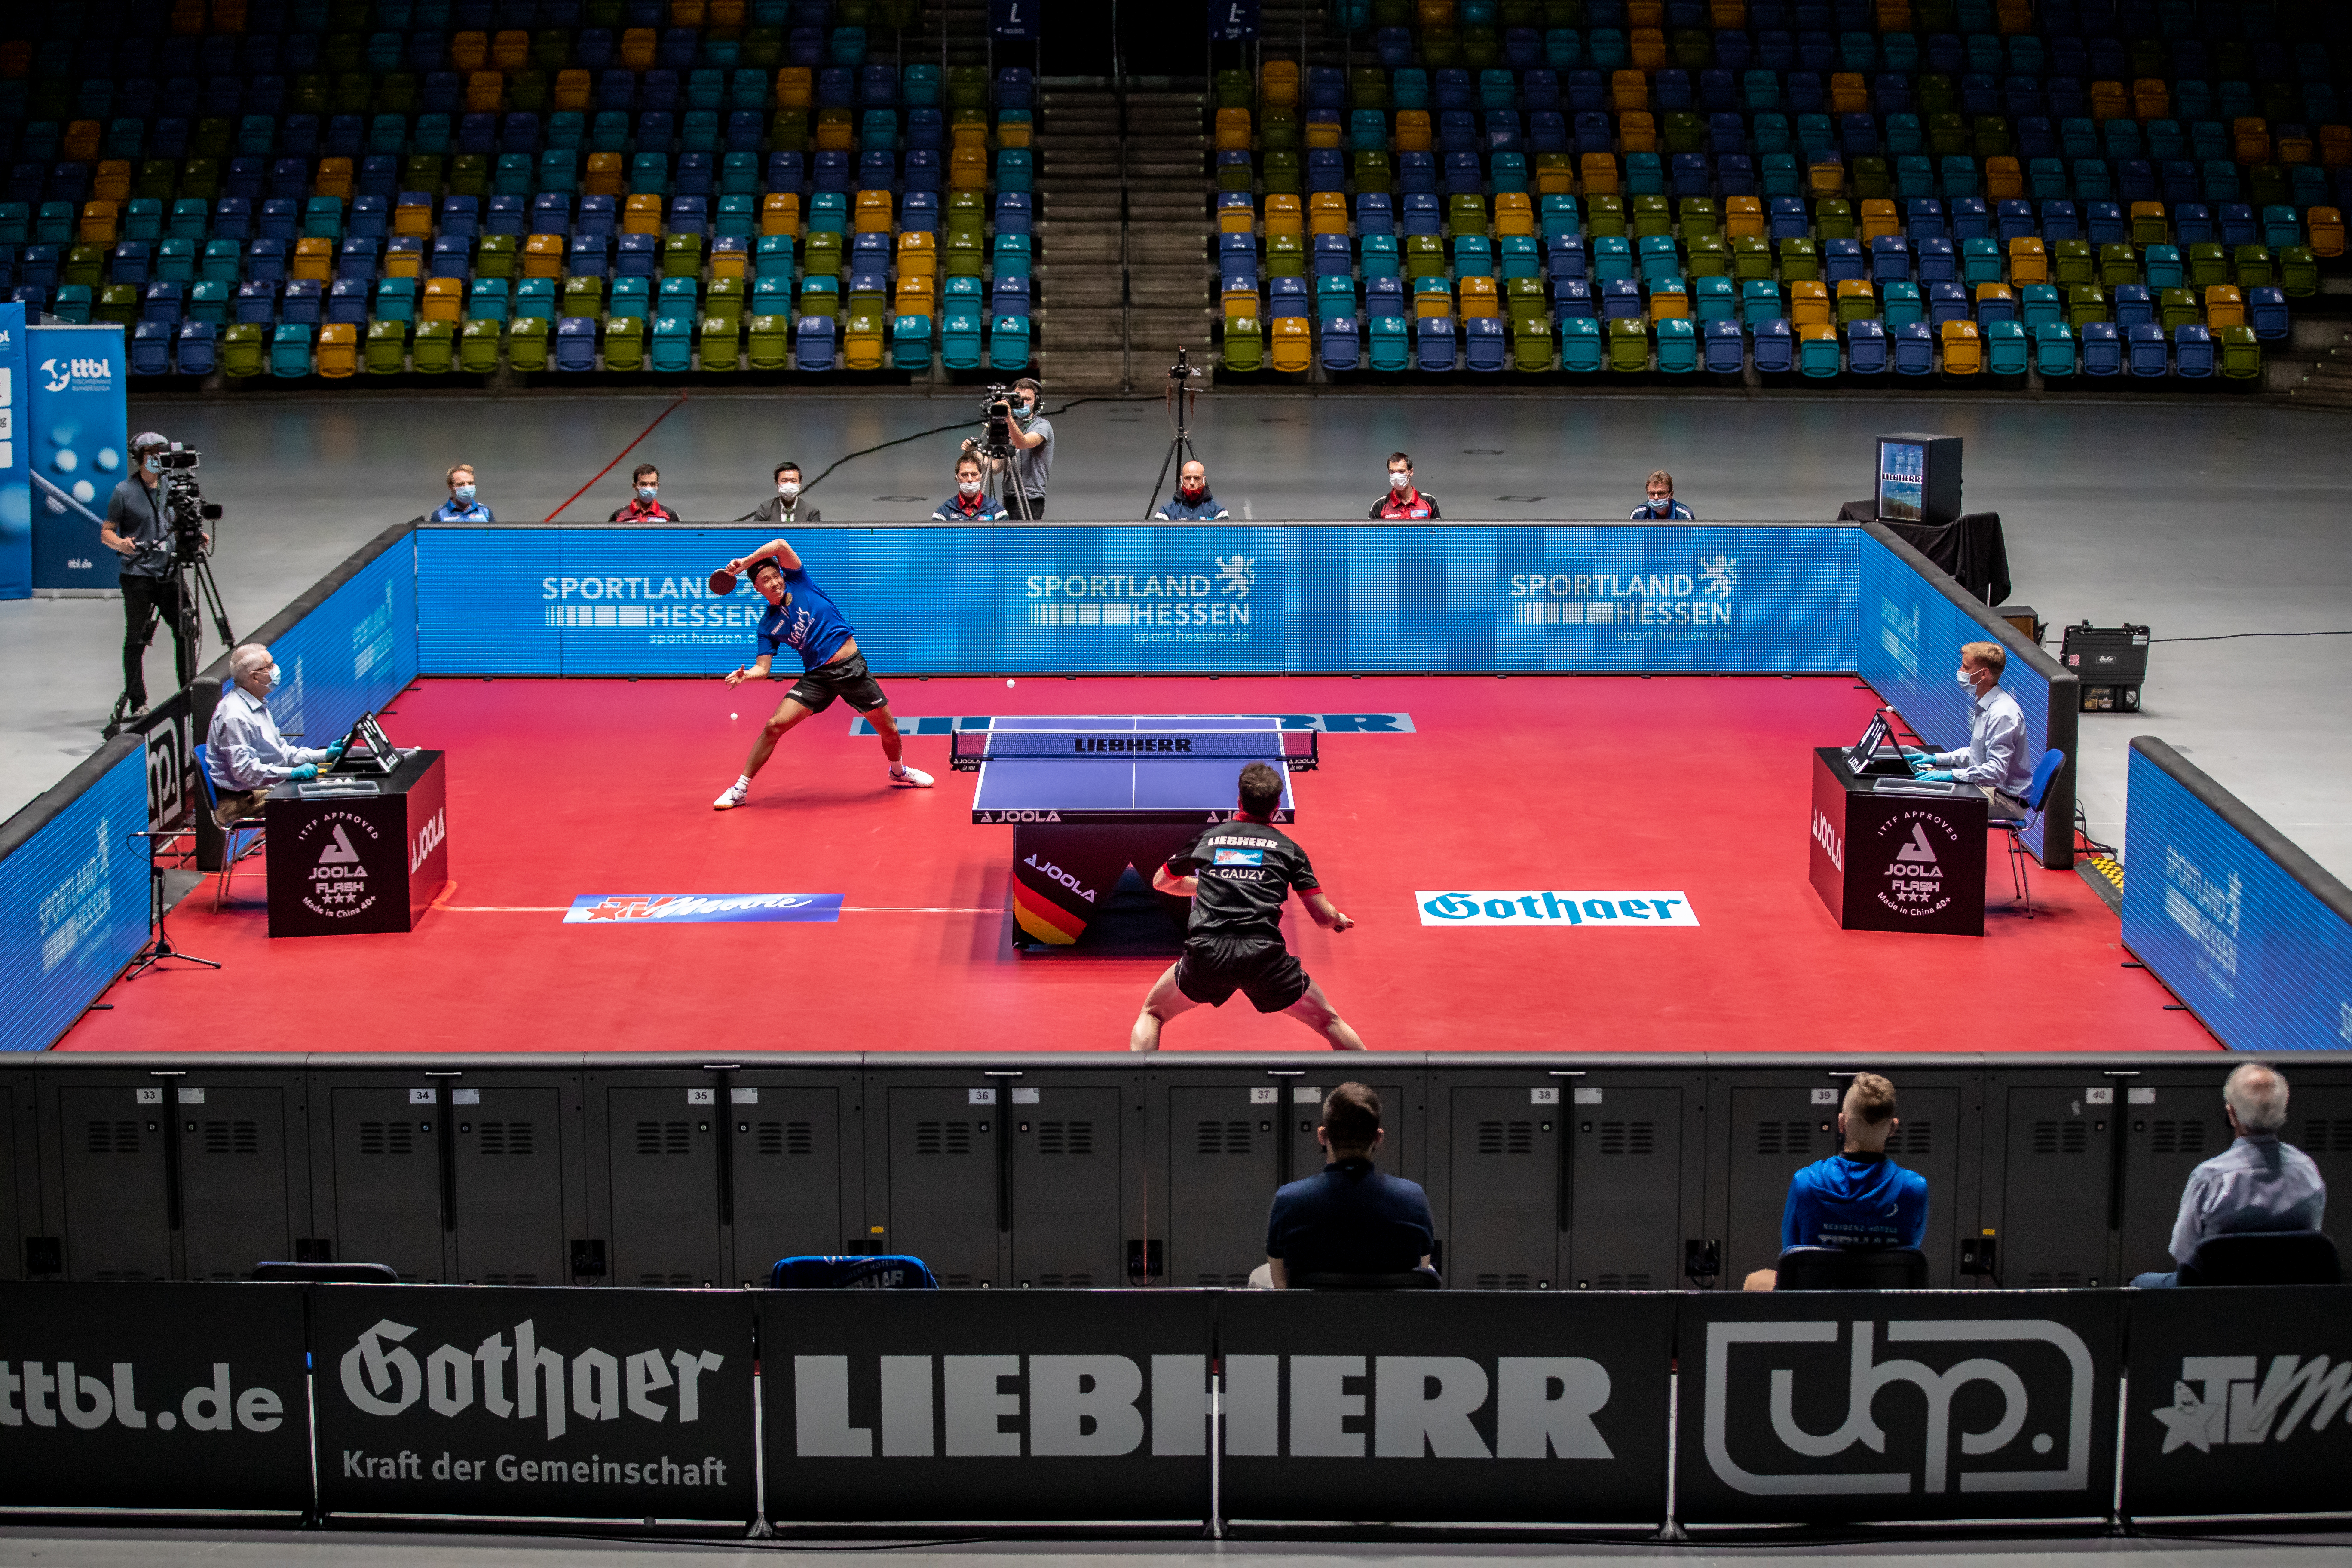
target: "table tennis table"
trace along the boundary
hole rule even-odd
[[[1297,806],[1288,774],[1318,764],[1320,741],[1309,732],[1305,752],[1288,752],[1279,719],[1270,716],[1050,716],[996,717],[986,731],[958,731],[951,740],[950,766],[978,773],[971,816],[975,825],[1011,825],[1014,830],[1014,947],[1077,943],[1130,864],[1148,876],[1207,826],[1235,815],[1238,774],[1248,763],[1262,760],[1284,773],[1284,794],[1272,820],[1294,821]]]

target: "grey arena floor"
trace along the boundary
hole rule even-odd
[[[2098,1561],[2154,1568],[2337,1568],[2352,1560],[2352,1537],[2336,1534],[2266,1536],[2209,1530],[2200,1537],[1858,1542],[1836,1545],[1608,1545],[1590,1542],[926,1542],[706,1543],[589,1542],[574,1538],[290,1531],[158,1531],[21,1526],[0,1528],[0,1568],[159,1568],[195,1563],[270,1568],[539,1568],[583,1562],[620,1568],[663,1563],[710,1568],[785,1559],[912,1563],[920,1568],[1001,1568],[1024,1561],[1070,1568],[1139,1563],[1177,1568],[1227,1563],[1255,1568],[1343,1568],[1361,1563],[1386,1568],[1468,1568],[1571,1558],[1632,1568],[1927,1568],[1928,1563],[1964,1563],[1968,1568],[2092,1568]]]
[[[2155,649],[2141,714],[2084,717],[2082,797],[2095,835],[2120,837],[2127,740],[2141,732],[2169,740],[2336,874],[2352,880],[2352,808],[2342,783],[2352,765],[2352,636],[2242,635],[2352,632],[2352,491],[2345,474],[2352,416],[2200,397],[2052,401],[1717,395],[1440,394],[1402,389],[1312,395],[1251,390],[1202,395],[1193,430],[1216,492],[1239,520],[1359,518],[1383,484],[1386,454],[1402,447],[1453,520],[1622,519],[1652,468],[1665,467],[1702,520],[1824,519],[1867,490],[1875,434],[1916,429],[1965,437],[1966,506],[2003,515],[2016,592],[2049,622],[2147,623],[2165,642]],[[735,393],[447,393],[133,398],[131,421],[201,448],[205,496],[227,508],[216,565],[234,628],[252,628],[379,530],[435,505],[448,462],[478,464],[485,500],[506,521],[543,519],[640,436],[643,441],[562,515],[600,519],[623,501],[636,460],[661,465],[664,499],[692,521],[736,518],[767,494],[772,464],[791,458],[815,474],[847,455],[976,416],[975,392]],[[0,607],[0,814],[26,803],[90,750],[119,687],[120,603],[36,600]],[[1139,518],[1171,434],[1161,399],[1089,399],[1057,415],[1052,521]],[[948,491],[958,429],[852,458],[810,491],[829,522],[919,519]],[[149,658],[151,691],[170,687],[168,639]]]

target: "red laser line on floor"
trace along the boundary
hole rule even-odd
[[[688,400],[688,394],[682,390],[678,397],[640,432],[639,436],[625,447],[602,469],[544,519],[542,522],[551,522],[588,489],[604,478],[657,426]]]

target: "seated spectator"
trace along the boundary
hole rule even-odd
[[[470,465],[460,463],[449,468],[445,476],[450,497],[430,514],[429,521],[438,522],[493,523],[495,520],[490,509],[478,501],[475,470]]]
[[[1400,1274],[1429,1267],[1434,1237],[1433,1223],[1424,1191],[1415,1183],[1377,1172],[1370,1158],[1384,1140],[1380,1100],[1373,1089],[1349,1081],[1332,1089],[1326,1099],[1316,1139],[1331,1159],[1320,1173],[1279,1188],[1269,1214],[1266,1271],[1272,1289],[1288,1289],[1291,1278],[1310,1274]]]
[[[658,500],[659,475],[657,468],[650,463],[640,463],[633,472],[634,496],[630,501],[614,513],[608,521],[629,523],[677,523],[679,520],[677,514]]]
[[[1780,1247],[1917,1247],[1924,1237],[1927,1214],[1927,1185],[1924,1177],[1893,1163],[1885,1148],[1898,1124],[1894,1084],[1881,1074],[1858,1072],[1845,1095],[1837,1121],[1843,1152],[1799,1170],[1792,1175],[1784,1209]],[[1777,1282],[1777,1270],[1767,1268],[1748,1275],[1743,1289],[1769,1291]]]
[[[2278,1070],[2258,1063],[2243,1063],[2231,1071],[2223,1086],[2224,1114],[2235,1135],[2231,1147],[2193,1169],[2185,1186],[2168,1250],[2177,1264],[2189,1263],[2203,1241],[2217,1235],[2322,1228],[2326,1197],[2324,1180],[2312,1158],[2277,1137],[2288,1115],[2289,1086]],[[2169,1288],[2179,1284],[2177,1270],[2139,1274],[2130,1282],[2137,1288]]]
[[[818,509],[802,504],[803,473],[796,462],[787,460],[777,465],[773,471],[774,493],[740,521],[781,526],[820,523],[822,518]]]
[[[1647,500],[1632,512],[1632,521],[1694,521],[1694,514],[1688,507],[1675,499],[1673,477],[1664,469],[1653,471],[1646,482]]]
[[[1177,493],[1153,514],[1160,521],[1211,521],[1226,519],[1227,510],[1215,500],[1209,491],[1204,465],[1194,459],[1181,466]]]
[[[933,521],[958,522],[994,521],[1005,519],[1009,515],[1003,506],[984,493],[982,459],[968,453],[958,458],[956,465],[957,493],[940,505],[932,515]]]
[[[1387,463],[1389,491],[1372,505],[1367,516],[1372,521],[1437,520],[1441,515],[1437,500],[1418,490],[1412,458],[1402,451],[1393,453]]]

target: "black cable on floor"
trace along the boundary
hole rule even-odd
[[[976,421],[965,419],[949,425],[920,431],[845,454],[803,485],[803,494],[813,489],[835,469],[854,459],[927,437],[967,428]],[[1087,404],[1107,402],[1139,402],[1148,400],[1137,398],[1097,396],[1074,399],[1052,409],[1041,411],[1041,415],[1047,417]]]
[[[2255,631],[2202,636],[2163,637],[2150,638],[2151,643],[2193,642],[2255,637],[2299,637],[2352,636],[2352,630],[2315,630],[2311,631]]]

